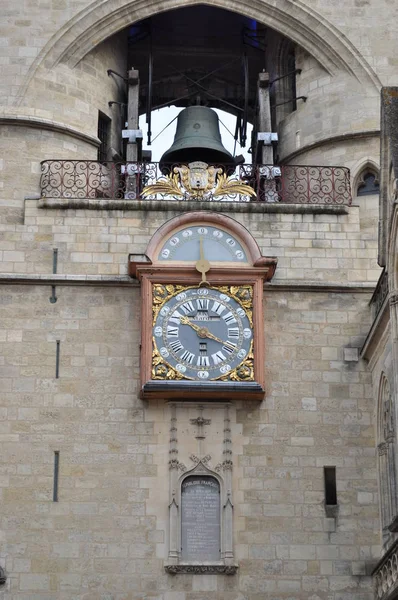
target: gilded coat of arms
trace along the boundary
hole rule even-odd
[[[222,197],[226,200],[235,200],[237,195],[252,197],[256,196],[256,192],[247,183],[233,177],[229,177],[220,167],[209,166],[206,162],[196,161],[188,164],[173,168],[173,172],[160,178],[154,184],[148,185],[144,188],[141,194],[143,198],[155,198],[158,194],[164,197],[172,197],[176,199],[193,200],[211,200]]]

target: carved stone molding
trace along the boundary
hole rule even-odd
[[[177,469],[183,472],[187,471],[186,470],[186,466],[182,463],[177,460],[179,459],[170,459],[169,462],[169,468],[172,469]]]
[[[398,294],[394,294],[390,296],[389,300],[390,306],[394,306],[394,305],[398,304]]]
[[[200,463],[201,463],[206,466],[207,466],[209,462],[211,459],[211,455],[207,455],[202,458],[200,458],[197,456],[193,454],[191,454],[190,457],[191,461],[195,464],[197,465]]]
[[[196,565],[182,564],[176,565],[167,565],[164,567],[166,572],[173,575],[180,574],[217,574],[234,575],[237,573],[238,567],[237,565],[210,565],[212,564],[206,565],[200,564]]]
[[[376,567],[373,573],[374,581],[375,596],[376,600],[389,600],[396,597],[395,593],[398,589],[398,547],[396,541],[391,548],[387,552]]]
[[[379,456],[381,456],[387,454],[388,446],[389,445],[385,442],[381,442],[377,447],[378,452]]]

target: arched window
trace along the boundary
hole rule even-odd
[[[285,39],[280,43],[277,55],[277,69],[273,75],[274,83],[271,87],[270,95],[273,117],[278,123],[297,109],[297,94],[296,77],[297,73],[296,62],[296,46],[289,40]]]
[[[395,530],[395,526],[394,522],[397,514],[396,482],[395,463],[395,423],[393,406],[389,383],[387,377],[383,374],[381,378],[379,391],[378,414],[378,466],[380,497],[381,522],[384,542],[388,539],[389,531]]]
[[[374,195],[379,195],[379,181],[378,174],[373,170],[365,169],[359,177],[357,185],[357,196]]]

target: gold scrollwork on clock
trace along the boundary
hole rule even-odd
[[[153,347],[151,372],[152,378],[157,380],[232,381],[254,381],[253,334],[253,285],[225,285],[205,288],[168,284],[153,284]]]
[[[183,378],[183,375],[166,363],[158,351],[154,339],[153,341],[152,364],[152,380],[179,380]]]
[[[224,381],[254,381],[254,358],[253,351],[251,345],[250,351],[246,360],[245,360],[233,370],[225,376],[219,378],[219,380]]]

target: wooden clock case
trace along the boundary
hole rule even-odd
[[[165,223],[153,236],[144,255],[139,256],[129,255],[129,274],[141,282],[141,398],[146,399],[228,400],[237,399],[263,399],[265,391],[263,294],[263,283],[270,280],[274,274],[277,262],[276,258],[262,256],[257,244],[248,231],[232,218],[216,213],[195,212],[184,214]],[[224,381],[156,380],[152,378],[153,328],[153,285],[158,284],[165,284],[188,286],[200,286],[201,274],[196,270],[193,262],[176,264],[158,260],[159,252],[163,244],[177,229],[195,225],[205,225],[219,227],[239,240],[245,249],[249,263],[241,264],[224,263],[210,260],[211,267],[207,274],[207,279],[210,286],[230,286],[249,285],[253,287],[253,331],[254,381]]]

